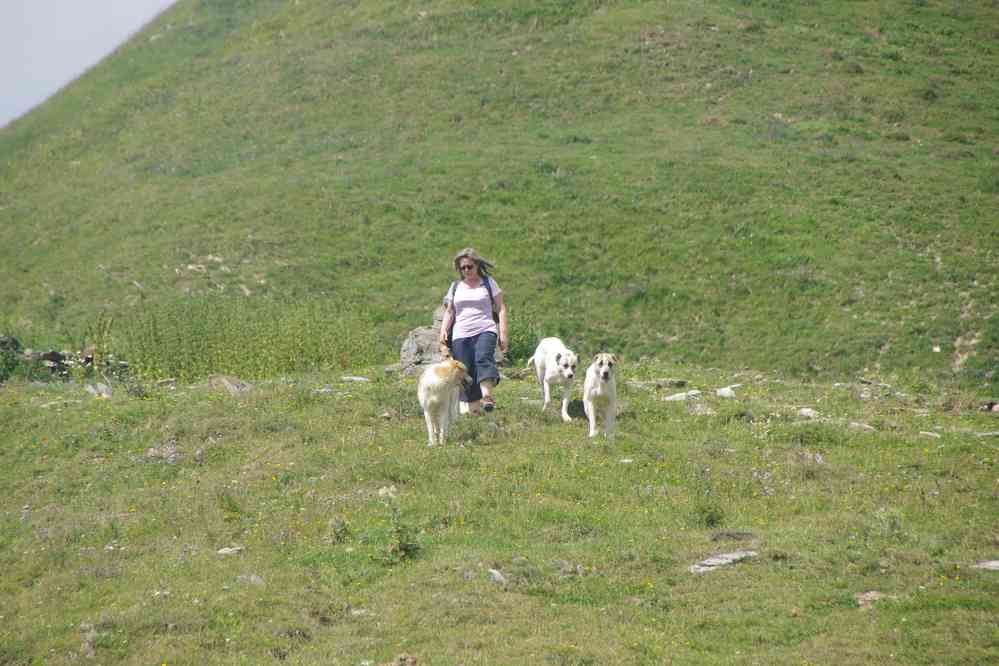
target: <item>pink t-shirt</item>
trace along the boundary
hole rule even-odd
[[[493,311],[489,293],[484,284],[484,279],[489,279],[494,299],[502,292],[494,278],[482,278],[483,282],[476,288],[470,288],[462,281],[458,281],[454,291],[454,306],[455,320],[452,335],[452,339],[468,338],[486,332],[498,333],[497,326],[492,317]],[[445,303],[449,302],[451,294],[450,287],[445,297]]]

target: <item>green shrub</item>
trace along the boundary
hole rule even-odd
[[[201,378],[216,373],[231,373],[246,377],[261,377],[311,369],[360,367],[382,361],[396,351],[395,347],[380,339],[374,323],[357,314],[345,314],[337,304],[323,300],[313,299],[287,303],[231,297],[197,297],[140,312],[124,323],[116,337],[116,345],[137,375],[149,377]]]

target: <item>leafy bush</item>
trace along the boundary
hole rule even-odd
[[[14,345],[0,344],[0,382],[6,381],[11,375],[17,367],[17,357]]]
[[[368,365],[384,360],[391,346],[379,340],[374,324],[357,314],[345,314],[337,304],[324,300],[312,299],[289,303],[224,297],[198,297],[142,311],[124,323],[117,336],[116,345],[134,372],[142,376],[193,379],[216,373],[231,373],[247,377],[272,376],[292,371],[336,367],[343,369]]]

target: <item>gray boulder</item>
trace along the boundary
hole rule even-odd
[[[439,341],[439,335],[444,313],[444,306],[438,306],[434,311],[431,325],[416,328],[411,331],[403,342],[400,351],[400,363],[389,368],[389,370],[399,371],[407,375],[416,375],[426,367],[442,360],[442,356]],[[502,364],[505,360],[503,353],[497,347],[496,352],[497,364]]]

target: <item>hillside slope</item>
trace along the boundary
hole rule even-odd
[[[516,321],[568,338],[585,353],[601,347],[721,367],[768,367],[806,375],[908,369],[996,385],[999,173],[999,7],[992,3],[624,2],[315,2],[182,0],[153,25],[47,103],[0,134],[0,325],[37,345],[74,343],[103,310],[127,322],[198,294],[290,303],[320,298],[364,319],[389,360],[406,330],[424,323],[447,285],[449,256],[470,243],[495,261]]]

